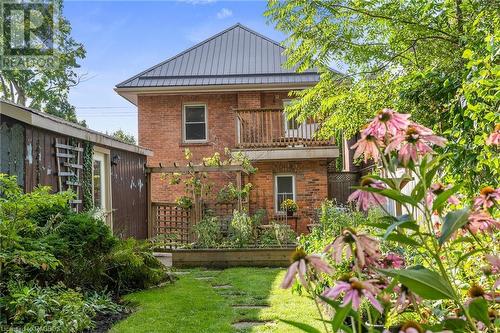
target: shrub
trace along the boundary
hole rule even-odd
[[[234,210],[232,219],[230,227],[230,232],[235,245],[239,247],[244,247],[250,245],[253,239],[254,233],[254,222],[250,216],[246,212]]]
[[[219,246],[222,240],[222,237],[220,221],[217,217],[209,216],[205,216],[200,222],[194,225],[193,229],[195,233],[197,238],[196,242],[196,246],[202,248],[214,248]]]
[[[163,265],[154,255],[152,251],[154,244],[144,241],[140,241],[130,238],[116,243],[112,250],[106,258],[106,276],[108,276],[107,286],[118,293],[151,287],[164,281],[169,277],[166,272],[166,268]]]

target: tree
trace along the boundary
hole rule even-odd
[[[0,69],[0,98],[43,111],[60,117],[73,122],[77,122],[75,108],[68,102],[69,89],[75,86],[80,82],[81,78],[75,70],[80,67],[77,61],[85,57],[85,51],[83,45],[75,41],[71,36],[71,27],[69,21],[60,15],[57,28],[58,29],[54,29],[53,39],[59,63],[58,67],[35,66],[27,70],[10,68]],[[54,5],[58,7],[60,13],[62,10],[62,1],[56,1]],[[4,36],[0,36],[0,43],[5,44]],[[48,35],[49,31],[43,31],[43,33]]]
[[[136,144],[136,140],[134,136],[131,134],[126,133],[126,132],[121,129],[119,129],[111,134],[111,136],[123,142],[132,144]]]
[[[314,66],[322,72],[319,84],[296,94],[299,98],[286,110],[293,116],[301,118],[314,117],[325,123],[320,134],[331,136],[333,131],[341,131],[348,137],[354,136],[364,122],[383,107],[392,107],[401,112],[412,114],[412,118],[445,134],[451,143],[447,151],[457,156],[457,163],[450,167],[453,180],[465,183],[466,190],[482,183],[499,184],[498,167],[484,162],[491,154],[486,153],[485,138],[499,120],[498,67],[498,39],[500,18],[493,0],[405,0],[401,1],[381,0],[377,1],[341,0],[320,1],[302,0],[270,0],[266,14],[278,28],[289,35],[285,43],[289,67],[295,67],[300,71]],[[489,58],[482,71],[478,71],[463,55],[477,57],[477,62]],[[347,68],[345,75],[329,69],[331,63]],[[466,93],[470,84],[481,91]],[[485,75],[489,83],[483,84]]]

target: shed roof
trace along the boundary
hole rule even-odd
[[[286,69],[282,66],[286,60],[284,53],[285,49],[278,43],[238,23],[167,60],[148,69],[118,84],[116,90],[125,90],[122,88],[144,88],[204,86],[219,85],[258,85],[289,84],[293,85],[302,84],[315,84],[319,79],[319,72],[315,69],[311,69],[298,73],[293,69]]]
[[[153,152],[148,149],[121,141],[111,136],[87,128],[64,120],[58,117],[7,101],[0,99],[0,115],[4,115],[35,127],[43,128],[57,133],[88,141],[105,146],[136,153],[147,156],[152,156]]]

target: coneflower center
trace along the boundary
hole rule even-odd
[[[378,118],[381,122],[385,122],[389,121],[392,117],[392,113],[388,111],[383,111],[383,110],[378,112]]]
[[[480,194],[486,196],[493,194],[495,190],[490,186],[487,186],[485,187],[480,190]]]
[[[418,141],[419,139],[420,134],[418,130],[415,127],[409,126],[405,133],[406,135],[406,141],[410,143],[414,143]]]
[[[403,332],[410,328],[416,329],[419,333],[423,333],[424,331],[423,329],[417,322],[413,321],[409,321],[405,323],[401,326],[401,327],[400,331],[404,331]]]
[[[299,261],[306,258],[307,254],[306,253],[302,248],[299,248],[295,250],[292,255],[291,258],[293,262],[298,261]]]
[[[357,281],[352,281],[351,284],[352,289],[354,289],[358,291],[359,292],[361,292],[364,288],[365,290],[365,288],[361,282]]]
[[[374,183],[375,182],[372,178],[368,177],[363,177],[363,178],[361,182],[361,186],[368,186]]]
[[[472,285],[468,291],[469,296],[473,298],[478,297],[480,297],[484,295],[485,293],[484,289],[481,287],[477,285]]]
[[[355,241],[354,234],[355,234],[353,230],[346,229],[343,233],[343,241],[350,244],[355,243]]]

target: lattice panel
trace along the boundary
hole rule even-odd
[[[174,203],[153,203],[154,224],[153,225],[153,235],[157,241],[163,243],[164,246],[169,247],[176,247],[190,243],[190,224],[191,210],[179,207]]]

